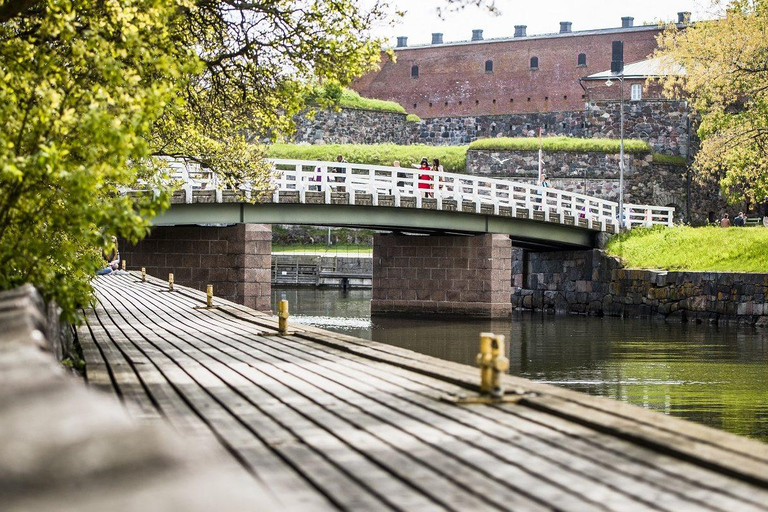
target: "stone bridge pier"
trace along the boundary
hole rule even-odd
[[[121,239],[119,246],[121,256],[132,271],[145,267],[148,274],[164,280],[173,272],[175,283],[205,291],[208,284],[213,284],[215,296],[234,301],[261,311],[271,311],[271,288],[270,279],[272,230],[270,225],[240,223],[227,226],[155,226],[147,237],[133,247]]]
[[[505,317],[511,315],[512,273],[512,246],[509,236],[490,234],[474,236],[414,236],[398,234],[378,234],[374,236],[373,255],[373,291],[371,307],[372,313],[454,314],[487,317]]]

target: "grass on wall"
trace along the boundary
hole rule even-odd
[[[350,144],[329,144],[319,145],[275,144],[267,147],[267,157],[274,158],[327,161],[335,161],[337,155],[341,154],[349,162],[377,165],[391,166],[395,160],[399,160],[402,167],[410,167],[414,164],[418,164],[423,156],[430,160],[438,157],[446,172],[459,173],[465,173],[465,166],[467,146],[444,146],[377,144],[370,145]]]
[[[542,149],[546,152],[568,152],[581,153],[592,152],[613,154],[620,152],[620,141],[616,139],[607,139],[560,137],[544,137],[542,141]],[[469,145],[469,150],[523,151],[539,151],[539,139],[535,137],[499,137],[476,140]],[[625,153],[651,153],[651,147],[647,142],[637,139],[624,139]]]
[[[420,123],[421,121],[421,119],[418,115],[414,114],[409,114],[406,116],[406,120],[407,122]]]
[[[357,92],[350,89],[344,89],[341,94],[340,102],[339,106],[343,108],[362,109],[386,112],[401,113],[406,114],[406,109],[396,102],[362,97]]]
[[[607,247],[607,253],[620,257],[626,266],[634,268],[648,268],[678,270],[707,271],[768,272],[768,229],[763,227],[733,227],[729,228],[711,227],[679,227],[669,228],[658,226],[650,229],[637,228],[612,238]]]
[[[653,163],[657,164],[677,166],[683,166],[683,167],[687,165],[687,161],[686,157],[669,155],[658,153],[652,153]]]

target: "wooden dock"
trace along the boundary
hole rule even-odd
[[[170,293],[166,282],[132,275],[98,277],[95,281],[98,303],[77,333],[86,358],[88,383],[117,395],[131,415],[144,421],[168,423],[190,438],[216,439],[264,487],[276,495],[286,510],[432,511],[539,510],[598,511],[683,510],[746,511],[768,510],[768,445],[628,405],[510,376],[505,385],[520,401],[493,405],[455,405],[441,398],[477,393],[479,377],[477,369],[432,358],[403,349],[294,324],[289,335],[278,335],[276,319],[221,300],[215,308],[206,310],[204,293],[178,286]]]

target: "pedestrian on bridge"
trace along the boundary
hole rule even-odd
[[[433,197],[433,193],[428,191],[433,188],[432,180],[433,182],[433,177],[429,174],[419,174],[419,179],[418,188],[423,191],[424,197]],[[420,165],[419,170],[428,171],[432,170],[429,164],[427,157],[422,157]]]
[[[443,187],[442,183],[444,180],[442,174],[444,169],[440,162],[438,158],[434,158],[432,162],[431,170],[436,173],[435,175],[440,184],[438,188],[442,191]]]

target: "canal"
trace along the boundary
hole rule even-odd
[[[451,319],[432,317],[371,317],[370,308],[371,291],[304,288],[273,288],[273,311],[278,300],[286,299],[290,302],[291,322],[301,323],[405,348],[451,361],[474,365],[479,332],[488,331],[507,336],[511,366],[510,373],[534,380],[623,401],[734,433],[768,442],[768,334],[747,327],[686,324],[640,319],[603,318],[538,314],[514,314],[510,320]]]

